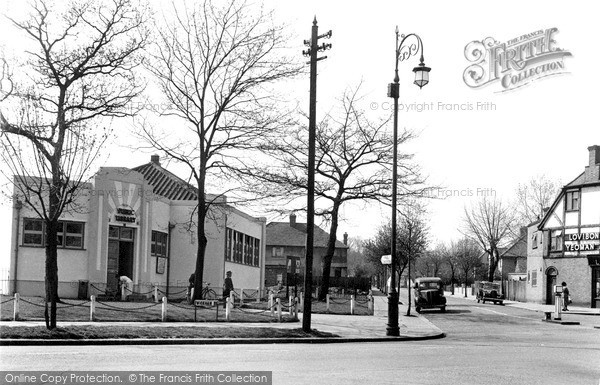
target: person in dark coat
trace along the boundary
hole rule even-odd
[[[234,287],[233,282],[231,276],[232,276],[232,272],[231,271],[227,271],[226,273],[226,277],[224,281],[223,290],[223,298],[225,299],[230,296],[231,291],[233,291]]]
[[[568,306],[570,299],[569,290],[566,282],[562,282],[563,292],[563,311],[569,311]]]

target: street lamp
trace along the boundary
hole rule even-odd
[[[396,32],[395,73],[394,82],[388,85],[388,97],[394,98],[393,141],[392,200],[392,212],[391,267],[392,275],[391,273],[390,291],[388,295],[388,322],[386,330],[386,335],[391,336],[399,336],[398,310],[399,294],[396,290],[396,286],[395,273],[396,269],[397,207],[397,152],[398,130],[398,110],[399,86],[398,63],[404,61],[421,52],[420,64],[413,69],[415,76],[414,84],[421,88],[429,83],[429,73],[432,69],[424,65],[423,45],[420,37],[416,34],[402,35],[401,42],[398,27],[396,27]],[[405,44],[409,39],[410,43]],[[410,285],[410,275],[409,277],[409,287]]]

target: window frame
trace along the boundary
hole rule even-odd
[[[567,191],[565,195],[566,197],[566,201],[565,208],[566,212],[576,212],[580,210],[581,204],[581,194],[580,190],[570,190],[572,191]],[[573,203],[575,202],[576,204]]]
[[[549,248],[551,253],[554,252],[563,252],[564,249],[563,244],[564,235],[562,230],[552,230],[550,234],[550,243]]]
[[[69,220],[58,220],[57,241],[57,248],[77,250],[84,250],[85,242],[85,222]],[[22,237],[20,247],[46,247],[46,223],[43,219],[37,218],[23,218]],[[26,243],[25,239],[28,234],[40,235],[41,239],[41,243]],[[81,225],[81,232],[77,233],[67,232],[67,226],[70,224]],[[41,230],[29,230],[25,228],[28,222],[36,222],[41,224]],[[67,238],[81,238],[80,246],[67,245]]]
[[[253,237],[249,235],[230,228],[226,228],[226,235],[224,257],[224,261],[254,267],[260,267],[260,239]]]

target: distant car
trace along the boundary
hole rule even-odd
[[[414,283],[414,302],[416,311],[419,312],[423,309],[439,308],[444,313],[446,309],[446,298],[444,297],[443,284],[442,279],[437,277],[422,277],[416,279]]]
[[[490,282],[486,281],[480,281],[476,296],[478,304],[480,302],[485,303],[486,301],[491,302],[502,305],[504,300],[504,296],[501,292],[501,288],[499,283]]]

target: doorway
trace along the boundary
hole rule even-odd
[[[554,305],[555,303],[554,287],[557,283],[557,279],[558,271],[553,267],[549,267],[546,272],[546,304]]]
[[[591,307],[594,308],[600,308],[600,266],[595,266],[593,267],[592,268],[592,296]]]
[[[113,226],[109,226],[108,256],[107,267],[107,293],[115,294],[119,292],[119,277],[126,276],[133,280],[134,239],[135,230],[132,228]]]

